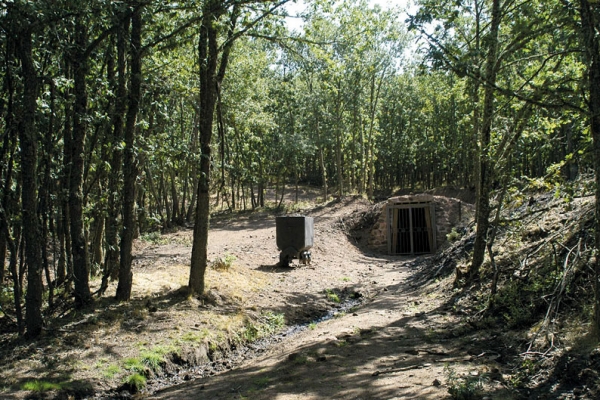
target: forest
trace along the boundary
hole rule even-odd
[[[493,240],[493,215],[502,207],[504,196],[525,187],[568,192],[569,183],[582,176],[595,177],[596,199],[600,194],[600,3],[590,0],[418,0],[412,14],[397,7],[383,7],[364,0],[309,1],[298,15],[288,15],[287,0],[78,1],[17,0],[0,2],[0,122],[0,291],[3,316],[24,336],[37,337],[58,296],[68,295],[76,309],[86,308],[107,291],[109,281],[118,281],[116,300],[129,301],[132,282],[132,242],[142,234],[194,226],[188,290],[193,294],[203,294],[210,214],[280,206],[285,190],[305,185],[319,187],[321,201],[355,193],[376,201],[399,190],[416,191],[448,186],[477,190],[476,239],[467,278],[475,281]],[[596,295],[592,331],[600,331],[600,294]],[[302,29],[289,29],[290,18],[302,21]],[[89,281],[99,277],[103,283],[92,293]],[[598,292],[600,260],[594,264]],[[600,230],[595,229],[595,246],[600,249]],[[597,201],[595,226],[599,225],[600,205]]]

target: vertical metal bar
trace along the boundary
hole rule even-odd
[[[388,254],[393,254],[392,251],[392,217],[393,209],[392,207],[388,205],[387,208],[387,240]]]
[[[430,246],[431,252],[431,253],[435,253],[437,249],[437,227],[436,222],[435,207],[435,203],[432,202],[430,205],[431,210],[430,213],[432,232],[430,236],[432,239],[431,248]]]
[[[409,226],[410,246],[410,254],[414,256],[414,242],[413,233],[414,235],[413,228],[412,207],[408,207]]]

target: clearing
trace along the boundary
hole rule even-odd
[[[203,299],[187,298],[182,288],[187,282],[192,230],[185,230],[163,235],[149,235],[136,242],[133,301],[124,305],[113,301],[114,285],[92,310],[74,313],[65,300],[56,307],[54,318],[39,341],[27,342],[10,332],[1,334],[0,397],[4,399],[41,398],[66,398],[237,399],[243,398],[260,399],[438,399],[472,395],[484,390],[486,398],[521,398],[523,393],[513,388],[523,379],[523,370],[510,363],[523,345],[522,336],[495,329],[476,329],[465,317],[469,304],[459,304],[451,273],[462,244],[456,244],[446,256],[455,259],[450,267],[438,256],[411,258],[376,254],[364,246],[369,229],[352,230],[363,221],[371,220],[376,208],[362,197],[346,197],[321,205],[303,203],[288,212],[312,216],[315,221],[315,243],[310,266],[278,267],[274,213],[266,211],[217,215],[212,222],[209,240],[209,255],[215,262],[207,272],[207,291]],[[447,272],[432,279],[433,264]]]

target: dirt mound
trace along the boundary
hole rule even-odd
[[[462,188],[451,186],[437,188],[421,191],[423,193],[430,194],[436,196],[455,198],[469,204],[475,204],[476,198],[476,192],[474,188]],[[417,193],[417,191],[409,189],[402,189],[393,193],[393,196],[402,196]]]

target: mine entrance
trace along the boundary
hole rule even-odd
[[[435,251],[435,216],[433,203],[426,203],[424,204],[393,204],[388,207],[388,250],[390,254],[401,255],[411,255],[431,253]]]

